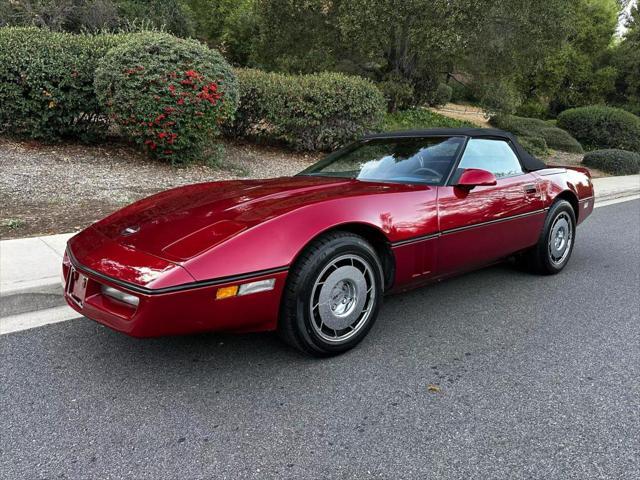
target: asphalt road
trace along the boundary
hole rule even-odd
[[[358,349],[330,360],[307,359],[286,347],[272,334],[233,336],[210,335],[138,341],[113,332],[84,318],[0,337],[0,388],[1,398],[0,477],[4,479],[79,478],[221,479],[228,478],[368,478],[637,479],[640,471],[640,200],[597,209],[578,231],[577,244],[569,266],[557,277],[537,277],[500,265],[387,300],[378,323]],[[429,384],[440,386],[440,392],[430,391]]]

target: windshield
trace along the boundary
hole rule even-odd
[[[368,140],[350,146],[329,156],[303,171],[300,175],[311,175],[350,178],[366,181],[375,181],[401,183],[422,183],[432,185],[440,185],[444,180],[465,141],[463,137],[430,137],[426,138],[393,138]]]

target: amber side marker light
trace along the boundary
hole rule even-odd
[[[241,296],[271,290],[275,287],[275,278],[271,279],[261,280],[240,285],[236,285],[219,288],[216,293],[216,299],[220,300],[221,299],[237,296]]]
[[[238,290],[238,286],[234,284],[234,286],[223,287],[218,289],[216,293],[216,299],[219,300],[221,299],[233,297],[237,295]]]

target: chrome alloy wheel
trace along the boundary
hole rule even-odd
[[[573,239],[573,228],[571,219],[567,213],[562,212],[555,219],[550,230],[548,245],[548,249],[551,262],[555,265],[561,265],[566,259],[570,252]]]
[[[367,322],[371,314],[375,301],[376,290],[374,273],[369,263],[358,255],[348,254],[337,258],[324,268],[314,283],[311,295],[310,313],[313,327],[315,331],[323,340],[333,343],[341,343],[355,335]]]

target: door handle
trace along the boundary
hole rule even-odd
[[[537,187],[536,184],[528,184],[523,186],[523,189],[526,195],[533,195],[538,193]]]

